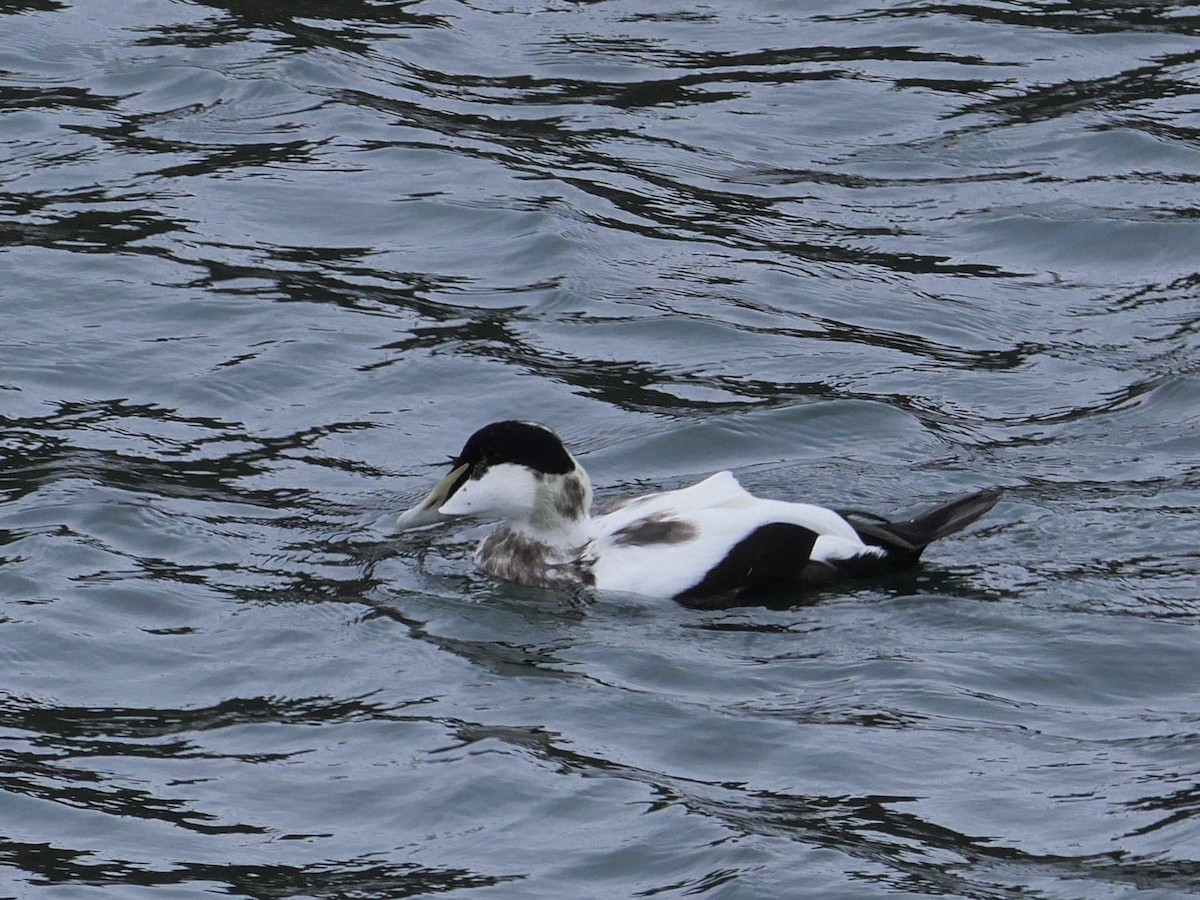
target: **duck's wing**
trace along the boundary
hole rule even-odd
[[[839,535],[853,541],[859,540],[856,531],[838,512],[815,505],[760,498],[748,492],[730,471],[722,471],[686,488],[648,494],[610,502],[603,507],[595,518],[599,534],[612,533],[631,523],[653,516],[669,516],[675,518],[719,512],[735,514],[735,522],[749,521],[761,524],[772,521],[793,522],[809,528],[819,534]]]
[[[613,499],[601,506],[597,513],[598,517],[614,516],[613,521],[630,520],[665,509],[678,510],[693,510],[719,505],[758,500],[743,488],[731,471],[720,471],[695,484],[685,488]]]
[[[834,511],[815,506],[760,499],[745,492],[731,475],[710,486],[707,481],[687,489],[656,495],[654,501],[624,508],[596,519],[597,532],[583,553],[598,589],[674,598],[689,602],[805,582],[826,580],[831,570],[859,557],[875,559],[885,551],[865,544],[846,521]]]

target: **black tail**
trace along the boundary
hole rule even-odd
[[[915,563],[929,543],[961,530],[975,521],[995,506],[1002,494],[1002,489],[993,488],[957,497],[903,521],[889,521],[881,517],[857,511],[844,511],[839,513],[853,526],[865,543],[888,548],[890,558],[898,562]]]

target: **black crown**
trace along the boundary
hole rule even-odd
[[[454,461],[455,466],[466,463],[473,469],[480,469],[506,463],[528,466],[532,470],[546,474],[566,474],[575,468],[574,462],[556,434],[545,427],[532,423],[509,420],[489,424],[475,432],[467,441],[461,453]]]

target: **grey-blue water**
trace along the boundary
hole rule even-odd
[[[1167,898],[1200,893],[1200,8],[1181,3],[676,2],[0,0],[0,897],[41,898],[790,897]],[[480,424],[514,416],[556,427],[588,468],[599,496],[684,484],[725,467],[765,495],[888,512],[982,486],[1007,487],[1003,504],[970,530],[931,547],[922,569],[894,578],[717,613],[620,596],[568,596],[492,583],[470,565],[482,523],[391,537],[390,523]]]

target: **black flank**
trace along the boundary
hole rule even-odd
[[[675,599],[684,605],[696,608],[717,608],[728,604],[729,600],[761,590],[784,588],[805,581],[807,565],[818,534],[808,529],[792,523],[771,523],[759,527],[734,546],[723,560],[707,573],[699,583],[677,595]]]

